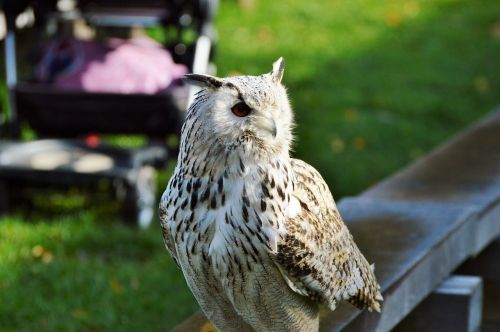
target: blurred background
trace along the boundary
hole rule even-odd
[[[272,62],[282,55],[287,60],[284,79],[296,116],[296,140],[293,155],[315,166],[326,179],[336,199],[357,194],[421,156],[494,108],[500,102],[500,2],[484,0],[407,0],[303,1],[221,0],[214,18],[214,48],[210,70],[217,68],[217,75],[258,74],[270,71]],[[97,331],[113,329],[127,331],[165,331],[176,325],[198,308],[186,286],[181,273],[165,251],[156,216],[149,228],[139,229],[123,223],[116,200],[94,189],[88,190],[76,187],[63,190],[36,190],[0,217],[0,326],[3,331]],[[158,188],[156,200],[161,196],[175,163],[174,153],[153,177]],[[108,135],[102,139],[114,146],[136,147],[145,140],[137,135]],[[148,28],[145,34],[164,44],[170,33],[161,28]],[[28,127],[21,127],[20,140],[32,140],[38,136]],[[33,46],[33,38],[18,38],[18,50]],[[8,108],[5,80],[2,78],[2,102],[4,114]],[[175,152],[176,135],[167,138],[170,151]],[[5,28],[0,34],[5,37]]]

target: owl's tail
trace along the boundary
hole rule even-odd
[[[358,291],[356,295],[350,297],[348,301],[353,305],[361,310],[366,309],[371,312],[374,311],[381,313],[381,307],[380,302],[383,301],[383,297],[380,291],[380,287],[376,279],[374,272],[374,264],[370,265],[368,263],[362,254],[358,249],[359,254],[356,260],[357,266],[359,268],[364,284]]]

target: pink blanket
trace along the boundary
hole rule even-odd
[[[127,94],[133,93],[154,94],[166,90],[174,80],[178,79],[189,71],[184,65],[174,63],[170,54],[161,45],[150,39],[144,38],[129,40],[110,39],[105,45],[92,41],[85,41],[66,38],[52,41],[49,45],[45,55],[37,67],[36,72],[36,77],[39,81],[51,83],[62,89],[77,90],[92,92],[122,93]]]

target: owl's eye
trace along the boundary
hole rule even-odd
[[[249,115],[251,111],[251,109],[248,105],[243,102],[240,102],[232,106],[231,110],[233,114],[239,117],[244,117]]]

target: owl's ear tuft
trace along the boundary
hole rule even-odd
[[[285,61],[283,57],[280,57],[278,60],[273,63],[273,68],[270,74],[272,78],[272,80],[276,83],[280,83],[283,77],[284,71]]]
[[[185,83],[202,87],[209,87],[218,88],[222,86],[224,81],[220,78],[209,75],[201,74],[185,74],[182,79]]]

